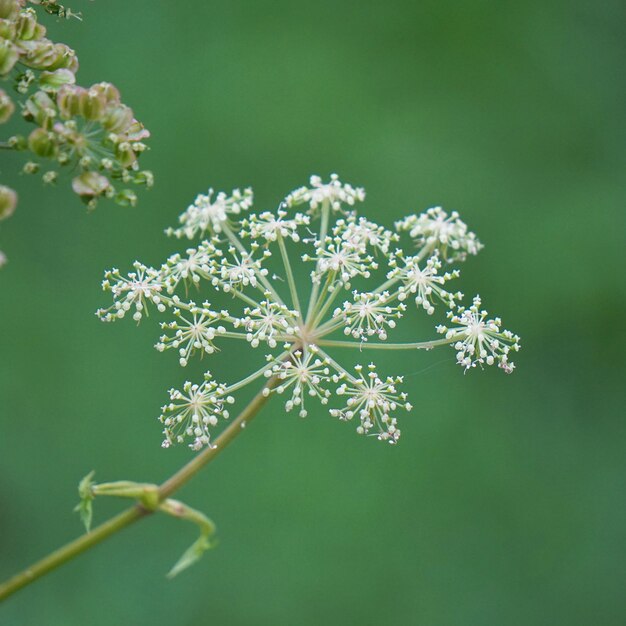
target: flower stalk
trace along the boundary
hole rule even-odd
[[[155,512],[156,508],[147,507],[138,502],[85,534],[51,553],[0,585],[0,603],[21,589],[31,584],[43,576],[51,572],[129,526]],[[158,500],[161,504],[188,482],[204,467],[212,461],[244,430],[246,425],[255,417],[268,400],[269,396],[264,390],[271,390],[278,382],[276,378],[271,378],[253,399],[217,438],[211,447],[207,447],[158,487]]]

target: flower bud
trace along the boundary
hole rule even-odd
[[[64,85],[58,89],[56,100],[62,119],[71,119],[80,113],[80,102],[82,94],[86,91],[81,87],[70,85]]]
[[[20,5],[18,0],[0,0],[0,18],[9,20],[14,19],[17,15],[19,11]]]
[[[16,38],[16,31],[15,22],[12,20],[4,19],[0,18],[0,38],[12,41]]]
[[[27,149],[27,141],[25,137],[21,135],[14,135],[9,138],[7,142],[10,147],[15,150],[20,151]]]
[[[118,205],[123,206],[136,206],[137,200],[137,195],[133,191],[128,189],[124,189],[115,195],[115,201]]]
[[[75,76],[69,69],[59,69],[53,72],[43,71],[39,78],[39,83],[42,88],[48,91],[57,91],[62,86],[68,84],[75,84]]]
[[[121,103],[120,94],[116,87],[110,83],[106,82],[102,82],[94,84],[90,88],[90,90],[93,90],[103,96],[106,103],[109,104],[114,104],[116,105]]]
[[[152,172],[148,170],[144,170],[137,173],[134,178],[134,183],[140,185],[145,185],[149,190],[154,184],[154,176]]]
[[[50,171],[45,172],[42,177],[44,184],[54,184],[57,180],[59,175],[58,172],[50,170]]]
[[[48,68],[50,70],[54,70],[64,68],[69,70],[74,74],[78,69],[78,60],[75,51],[67,45],[60,43],[54,44],[55,55],[54,60]]]
[[[23,112],[24,117],[28,121],[34,120],[39,126],[45,126],[47,122],[56,116],[56,107],[54,101],[44,91],[38,91],[26,100]]]
[[[46,30],[43,26],[37,23],[37,15],[33,9],[26,9],[20,13],[16,21],[16,38],[24,41],[33,40],[40,40],[45,36]]]
[[[135,119],[127,130],[125,134],[126,134],[126,139],[130,141],[140,141],[150,137],[150,132],[145,128],[144,128],[143,124]]]
[[[6,122],[10,118],[13,113],[15,109],[14,103],[4,90],[0,89],[0,124]]]
[[[6,219],[14,213],[17,203],[17,195],[15,191],[7,186],[0,185],[0,220]]]
[[[24,165],[22,169],[22,173],[30,175],[35,174],[39,171],[39,164],[35,162],[29,161],[24,164]]]
[[[86,119],[90,121],[99,120],[103,114],[106,106],[106,101],[104,95],[97,90],[91,88],[83,92],[80,97],[80,114]]]
[[[130,145],[128,142],[122,142],[116,146],[115,153],[117,159],[121,166],[125,168],[129,168],[136,162],[137,158]]]
[[[17,61],[19,57],[17,49],[10,41],[2,40],[0,43],[0,76],[4,76],[10,72]]]
[[[102,120],[102,124],[105,129],[113,133],[122,133],[129,128],[133,121],[133,111],[128,106],[121,104],[117,105],[109,106],[106,111]]]
[[[55,133],[49,132],[42,128],[33,130],[28,139],[28,146],[30,150],[38,156],[45,158],[50,158],[54,156],[57,150],[56,137]]]
[[[108,179],[97,172],[90,171],[88,172],[84,172],[79,176],[75,177],[72,182],[72,188],[74,192],[82,198],[88,200],[103,194],[111,187]]]

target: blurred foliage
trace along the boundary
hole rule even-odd
[[[0,274],[0,573],[3,578],[82,531],[74,507],[78,479],[93,468],[103,480],[160,481],[190,456],[184,448],[162,451],[157,416],[167,388],[183,381],[175,361],[153,350],[154,328],[99,324],[92,312],[104,303],[99,284],[105,267],[129,267],[135,258],[158,264],[173,246],[161,233],[200,190],[253,186],[258,208],[274,208],[283,191],[305,183],[309,174],[336,171],[346,180],[367,187],[367,214],[388,225],[404,214],[436,204],[458,210],[487,247],[463,267],[463,291],[480,295],[524,339],[515,375],[473,371],[464,376],[451,351],[383,357],[380,370],[405,374],[415,411],[403,422],[403,441],[395,449],[361,438],[320,411],[302,421],[271,404],[238,442],[181,493],[184,500],[216,520],[220,545],[195,567],[169,582],[163,574],[193,537],[175,521],[155,517],[113,539],[16,596],[0,609],[2,624],[90,625],[299,624],[550,625],[623,625],[626,459],[624,452],[624,310],[625,156],[624,5],[620,2],[419,2],[299,2],[251,0],[173,3],[107,1],[77,3],[85,19],[50,25],[80,54],[82,81],[113,80],[153,133],[153,150],[144,157],[158,184],[138,209],[110,207],[88,215],[68,190],[44,190],[26,178],[17,180],[21,209],[1,227],[0,246],[11,260]],[[220,379],[233,380],[245,369],[246,352],[217,356],[210,367]],[[16,181],[17,165],[2,153],[3,180]],[[95,523],[119,508],[118,503],[104,501],[96,506]]]

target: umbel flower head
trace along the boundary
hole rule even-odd
[[[213,434],[230,415],[226,407],[234,402],[237,390],[264,380],[263,395],[275,394],[285,398],[285,410],[306,417],[311,403],[319,403],[338,419],[354,423],[357,432],[394,444],[400,439],[399,413],[412,409],[400,375],[383,375],[371,360],[350,369],[343,366],[338,354],[350,348],[363,352],[383,349],[410,350],[450,346],[456,353],[456,360],[464,370],[495,365],[507,373],[513,372],[512,354],[519,349],[519,337],[502,328],[500,318],[490,318],[477,295],[468,308],[462,304],[463,293],[450,289],[448,283],[460,277],[458,269],[446,267],[478,253],[483,246],[455,211],[449,214],[439,207],[397,222],[393,231],[360,216],[357,207],[365,198],[364,189],[342,183],[335,174],[327,184],[314,175],[309,184],[290,193],[275,211],[252,212],[252,190],[202,194],[181,214],[179,227],[165,231],[176,238],[199,241],[183,253],[175,253],[158,269],[137,262],[126,277],[116,269],[107,272],[102,287],[113,295],[113,304],[96,312],[103,321],[115,321],[129,314],[138,322],[151,312],[165,316],[156,348],[162,352],[174,349],[183,368],[197,355],[213,359],[227,341],[246,342],[251,351],[261,351],[260,366],[239,382],[216,382],[207,371],[202,382],[186,381],[180,390],[173,388],[159,418],[163,425],[164,447],[185,441],[194,451],[211,444]],[[433,327],[442,337],[411,343],[392,343],[388,341],[410,306],[430,316],[438,314],[448,322]],[[296,283],[293,266],[301,261],[310,265],[310,283]],[[209,301],[216,291],[227,295],[232,305],[227,309],[214,307]]]
[[[0,0],[0,124],[7,122],[18,112],[27,125],[23,134],[16,134],[1,143],[1,149],[28,153],[28,158],[22,170],[26,174],[40,175],[45,184],[55,184],[63,170],[72,173],[71,189],[91,208],[101,199],[110,199],[123,206],[136,204],[137,196],[132,187],[152,187],[153,174],[139,168],[139,158],[147,148],[146,141],[150,134],[135,117],[132,109],[123,103],[119,92],[111,83],[100,82],[84,88],[75,83],[79,64],[75,50],[65,44],[53,41],[47,37],[46,27],[39,22],[36,7],[42,12],[65,18],[80,16],[54,0]]]

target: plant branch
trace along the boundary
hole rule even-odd
[[[52,571],[135,522],[154,512],[137,503],[85,534],[53,552],[0,585],[0,603],[19,590]],[[273,376],[253,399],[219,436],[213,445],[205,449],[159,486],[158,493],[159,502],[163,502],[192,478],[236,438],[248,422],[252,420],[267,401],[271,391],[279,381]]]

